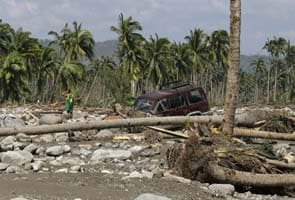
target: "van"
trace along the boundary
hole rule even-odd
[[[132,109],[140,111],[154,115],[163,116],[193,115],[197,115],[208,111],[209,107],[206,95],[201,87],[198,87],[188,82],[173,82],[161,87],[160,90],[145,94],[142,95],[137,98],[132,107]]]

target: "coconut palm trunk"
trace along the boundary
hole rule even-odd
[[[238,88],[239,69],[240,61],[240,43],[241,21],[241,0],[230,0],[230,44],[229,59],[229,63],[227,81],[226,89],[225,108],[224,122],[223,126],[223,130],[226,134],[233,135],[234,122],[235,112],[237,102]]]

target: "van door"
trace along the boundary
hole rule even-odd
[[[190,91],[186,94],[186,95],[188,102],[189,106],[188,108],[190,112],[198,111],[203,112],[204,112],[208,111],[208,102],[206,97],[204,93],[199,89],[195,89]]]
[[[169,108],[165,114],[168,115],[172,115],[170,116],[177,115],[185,115],[187,111],[187,108],[184,97],[182,95],[178,94],[175,95],[170,97],[169,96],[168,102],[169,100]]]

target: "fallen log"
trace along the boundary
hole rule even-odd
[[[208,173],[211,177],[219,182],[225,183],[229,183],[235,185],[245,186],[266,187],[273,187],[294,186],[295,184],[295,175],[293,174],[262,174],[247,172],[240,171],[223,167],[222,167],[215,163],[211,162],[208,166]]]
[[[172,124],[177,125],[182,125],[188,122],[193,121],[200,123],[209,123],[220,124],[222,121],[222,117],[218,116],[191,116],[193,117],[184,116],[180,117],[179,116],[175,117],[150,117],[121,119],[107,120],[91,121],[87,122],[71,123],[51,125],[31,126],[20,128],[0,128],[0,136],[4,136],[15,135],[19,133],[24,133],[28,135],[40,135],[50,133],[73,131],[89,130],[94,129],[120,128],[125,128],[141,126],[153,126],[168,125]]]
[[[269,139],[286,140],[295,140],[295,134],[281,133],[272,132],[264,131],[259,131],[251,129],[247,129],[235,128],[234,130],[234,134],[232,134],[236,137],[249,137]]]
[[[154,117],[132,118],[124,119],[104,120],[84,122],[74,123],[59,124],[53,125],[29,126],[20,128],[0,128],[0,136],[4,136],[15,135],[19,133],[24,133],[28,135],[40,135],[44,134],[61,132],[74,131],[88,130],[95,129],[120,128],[127,128],[141,126],[148,126],[175,125],[181,125],[185,124],[189,122],[206,123],[217,124],[221,124],[223,120],[223,116],[176,116],[174,117]],[[250,137],[265,138],[285,140],[295,140],[295,134],[286,134],[269,132],[252,130],[246,129],[235,128],[234,132],[234,136],[239,137]],[[178,134],[179,137],[188,138],[184,135],[181,136]]]

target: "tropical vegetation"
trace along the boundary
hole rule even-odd
[[[96,57],[94,36],[79,23],[65,24],[61,30],[49,32],[50,41],[49,45],[45,45],[39,40],[31,36],[30,32],[26,31],[21,28],[15,29],[7,23],[0,20],[0,102],[38,102],[46,103],[60,101],[62,91],[70,89],[75,93],[76,102],[83,105],[108,106],[116,102],[130,105],[137,95],[157,89],[162,85],[174,81],[191,81],[204,88],[211,105],[223,105],[225,98],[227,71],[229,66],[228,59],[230,38],[228,32],[224,30],[216,30],[209,34],[199,28],[193,28],[183,37],[183,41],[171,41],[167,37],[155,34],[145,38],[142,33],[143,28],[139,22],[132,18],[119,14],[118,23],[110,28],[117,36],[117,49],[114,55],[110,57]],[[251,63],[252,70],[248,71],[240,70],[239,89],[238,101],[243,104],[282,103],[291,103],[295,96],[295,46],[285,38],[279,37],[274,37],[267,40],[262,48],[268,56],[256,56]]]

